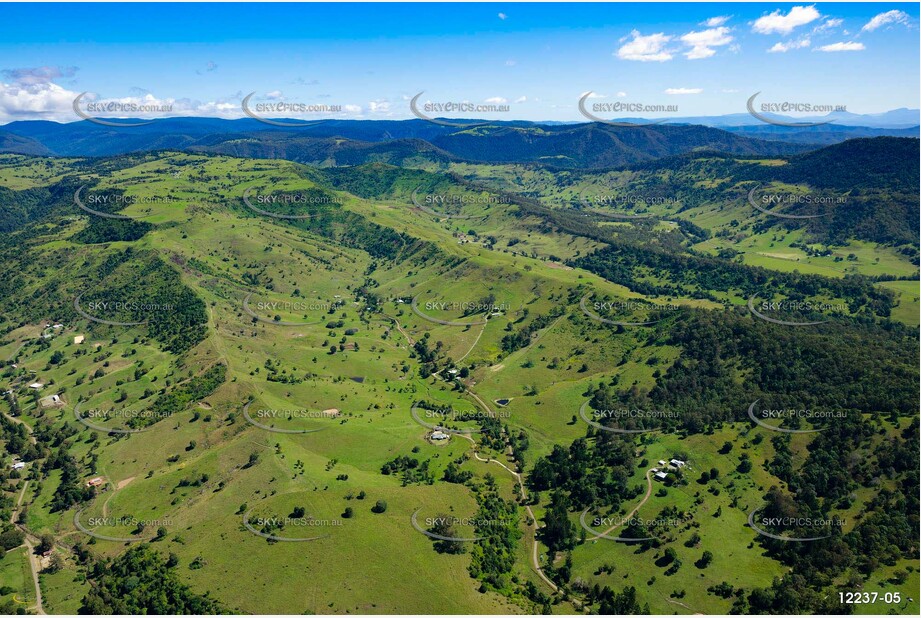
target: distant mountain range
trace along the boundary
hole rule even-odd
[[[921,123],[921,110],[915,109],[900,108],[877,114],[859,114],[843,111],[821,115],[792,117],[786,115],[766,113],[761,115],[773,120],[794,123],[810,123],[827,122],[829,126],[836,128],[845,127],[859,127],[871,129],[917,129]],[[748,113],[736,113],[727,115],[715,116],[687,117],[668,119],[665,124],[696,124],[721,128],[740,127],[776,126],[760,122]]]
[[[323,165],[355,165],[367,162],[403,163],[412,158],[444,163],[450,160],[498,163],[538,163],[564,168],[615,167],[706,148],[739,155],[769,155],[790,154],[809,149],[807,145],[775,140],[765,140],[698,125],[667,125],[623,127],[599,123],[547,125],[523,122],[493,124],[466,128],[448,127],[420,120],[400,121],[333,121],[298,129],[278,128],[253,120],[225,120],[205,118],[162,119],[143,126],[116,128],[85,121],[67,124],[39,121],[15,122],[5,126],[5,151],[32,154],[52,154],[62,156],[108,156],[132,152],[158,150],[183,150],[262,158],[278,158]]]
[[[158,119],[142,126],[117,128],[84,121],[65,124],[47,121],[16,121],[0,128],[0,152],[61,156],[109,156],[133,152],[159,150],[180,150],[259,158],[279,158],[318,165],[345,166],[380,161],[396,165],[428,161],[441,164],[453,161],[541,164],[561,168],[601,168],[623,166],[704,149],[739,155],[789,155],[854,138],[886,136],[917,137],[919,128],[887,128],[830,124],[812,127],[785,127],[762,123],[753,125],[749,114],[698,119],[725,122],[721,128],[675,121],[652,125],[626,127],[602,123],[538,123],[518,121],[483,124],[462,128],[419,120],[387,121],[332,120],[309,126],[293,128],[276,127],[253,119],[180,118]],[[917,114],[917,110],[896,110],[879,116],[876,120],[893,124]],[[732,125],[744,116],[750,124]],[[866,117],[849,113],[849,119]]]

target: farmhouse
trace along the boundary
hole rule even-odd
[[[105,482],[103,477],[94,477],[86,482],[86,487],[97,487],[101,485]]]
[[[435,430],[431,435],[431,439],[440,441],[449,439],[450,436],[440,430]]]
[[[662,471],[657,471],[654,475],[657,480],[661,481],[665,481],[667,478],[667,473]]]
[[[661,466],[666,466],[666,461],[664,460],[659,460],[658,463]]]
[[[85,340],[85,336],[83,335],[78,335],[73,338],[73,343],[78,345],[83,343]]]
[[[11,469],[16,470],[20,470],[24,468],[26,463],[22,462],[17,462],[13,464],[12,463]]]
[[[683,468],[686,464],[686,462],[679,460],[675,459],[671,459],[669,463],[677,468]]]
[[[37,382],[35,382],[31,384],[28,387],[36,390],[43,388],[44,384]]]

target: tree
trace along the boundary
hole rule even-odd
[[[39,544],[35,551],[39,554],[42,554],[52,549],[53,548],[54,540],[51,535],[46,533],[41,535]]]
[[[382,500],[378,500],[372,508],[371,511],[378,514],[383,513],[387,510],[387,505],[386,501]]]
[[[544,517],[544,526],[539,532],[541,541],[545,543],[552,553],[559,551],[569,550],[575,547],[577,538],[575,526],[568,517],[568,500],[563,492],[555,491],[551,496],[551,500]]]
[[[750,459],[747,456],[742,458],[737,468],[737,471],[744,474],[750,472],[752,468],[752,464]]]
[[[433,526],[427,530],[435,535],[445,537],[457,537],[457,533],[453,526],[450,522],[451,518],[446,515],[439,515],[435,520]],[[435,549],[438,553],[456,554],[462,554],[464,551],[463,542],[455,540],[436,539],[433,545]]]
[[[10,528],[0,534],[0,546],[5,552],[21,545],[24,540],[24,536],[22,532],[14,528]]]
[[[707,567],[712,562],[713,558],[713,554],[709,551],[704,551],[701,557],[695,564],[698,568],[703,569]]]

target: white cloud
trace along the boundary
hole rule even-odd
[[[708,19],[700,24],[705,26],[711,28],[718,27],[724,25],[732,16],[717,16]]]
[[[505,104],[509,101],[502,97],[492,97],[485,99],[484,103],[491,104]]]
[[[737,89],[722,89],[721,92],[724,93],[737,93],[740,91]]]
[[[615,95],[619,98],[625,98],[628,96],[626,92],[622,91],[620,91]]]
[[[517,61],[512,59],[509,59],[505,61],[505,66],[513,66],[517,65]]]
[[[36,118],[64,121],[76,120],[72,110],[72,102],[80,93],[68,90],[50,82],[26,84],[11,84],[0,82],[0,121],[9,121]]]
[[[669,95],[682,95],[699,94],[703,92],[703,88],[667,88],[664,92]]]
[[[78,67],[57,67],[43,66],[39,67],[11,69],[2,71],[3,75],[12,80],[14,83],[22,85],[31,85],[48,83],[56,79],[63,77],[73,77],[76,73]]]
[[[616,56],[624,60],[664,62],[672,59],[672,55],[665,47],[672,37],[663,33],[659,33],[643,36],[638,30],[633,30],[630,35],[632,39],[617,50]]]
[[[767,51],[770,53],[784,53],[791,50],[796,49],[806,48],[810,46],[811,42],[809,38],[804,38],[796,41],[778,42]]]
[[[891,10],[886,12],[878,14],[874,17],[862,27],[862,31],[873,31],[883,26],[891,24],[908,24],[909,20],[909,16],[901,10]]]
[[[712,56],[717,52],[713,48],[730,44],[735,39],[729,34],[730,28],[723,26],[700,31],[693,31],[681,36],[680,40],[692,48],[684,54],[689,60],[707,58]]]
[[[595,92],[590,91],[586,91],[581,93],[579,98],[585,97],[587,94],[589,99],[603,99],[608,98],[607,95],[602,94]]]
[[[2,73],[4,80],[0,80],[0,123],[28,119],[41,119],[68,122],[80,120],[73,110],[73,102],[82,93],[73,91],[54,83],[53,79],[73,76],[77,68],[66,69],[43,67],[8,70]],[[146,90],[134,87],[128,96],[118,97],[104,97],[90,91],[83,97],[81,106],[85,111],[89,102],[97,103],[104,110],[108,104],[118,104],[117,108],[123,111],[99,112],[87,112],[87,115],[103,118],[139,118],[152,119],[171,117],[206,116],[225,118],[241,118],[243,114],[240,103],[244,93],[236,93],[213,100],[204,101],[187,98],[161,98]],[[371,111],[381,114],[390,114],[390,105],[385,99],[370,103]],[[283,91],[277,90],[265,94],[265,98],[271,100],[283,99]],[[362,107],[355,105],[346,105],[342,107],[348,113],[362,113]],[[147,111],[128,111],[123,108],[129,105],[143,106]]]
[[[521,104],[527,102],[527,98],[526,96],[522,96],[514,100],[514,102],[517,104]]]
[[[827,18],[824,22],[817,26],[813,29],[813,33],[819,33],[828,32],[842,25],[844,20],[840,18]]]
[[[819,47],[817,51],[828,52],[855,51],[860,51],[865,49],[863,43],[851,41],[849,42],[840,42]]]
[[[785,35],[791,33],[795,28],[812,22],[821,17],[819,11],[813,6],[793,6],[785,16],[780,8],[767,15],[758,18],[753,24],[753,31],[762,34],[780,33]]]
[[[384,99],[378,99],[380,100],[370,101],[369,104],[369,111],[372,113],[386,113],[390,112],[390,102]]]
[[[507,15],[504,13],[501,12],[497,14],[500,20],[504,20],[507,19]]]

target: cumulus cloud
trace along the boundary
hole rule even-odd
[[[865,48],[864,44],[859,42],[850,41],[848,42],[839,42],[832,44],[822,46],[818,48],[818,51],[827,52],[858,51],[864,50]]]
[[[814,6],[795,6],[786,14],[780,9],[759,18],[753,24],[752,31],[762,34],[768,34],[777,33],[786,35],[791,33],[797,27],[813,22],[822,16]]]
[[[907,25],[909,22],[909,16],[905,12],[898,10],[892,10],[878,14],[863,26],[861,30],[871,32],[883,26],[893,24],[900,24]]]
[[[505,104],[509,101],[502,97],[492,97],[485,99],[484,103],[491,104]]]
[[[700,31],[693,31],[681,36],[680,40],[692,48],[684,54],[689,60],[707,58],[712,56],[717,52],[713,48],[730,44],[735,39],[729,34],[730,28],[723,26]]]
[[[718,27],[725,24],[732,16],[717,16],[708,19],[700,24],[710,28]]]
[[[55,67],[43,66],[39,67],[9,69],[2,71],[3,79],[0,83],[0,120],[9,121],[32,118],[39,118],[53,120],[73,120],[72,102],[80,94],[53,83],[54,79],[73,77],[78,69],[74,67]]]
[[[778,42],[767,51],[770,53],[784,53],[794,49],[800,49],[809,47],[811,44],[809,37],[794,41],[782,42]]]
[[[657,33],[644,36],[637,30],[633,30],[630,35],[632,39],[622,45],[616,52],[616,56],[624,60],[664,62],[672,59],[672,54],[665,48],[672,37],[663,33]]]
[[[505,20],[507,19],[507,15],[504,13],[501,12],[497,14],[500,20]]]
[[[34,118],[61,120],[75,120],[71,107],[73,101],[79,93],[65,89],[53,83],[38,84],[27,86],[0,82],[0,120],[7,121]]]
[[[527,102],[527,97],[525,96],[521,96],[514,100],[514,102],[517,104],[521,104]]]
[[[388,114],[391,110],[389,101],[385,99],[379,99],[374,101],[370,101],[368,105],[370,113],[383,114]]]
[[[669,95],[682,95],[699,94],[703,92],[703,88],[667,88],[664,92]]]

